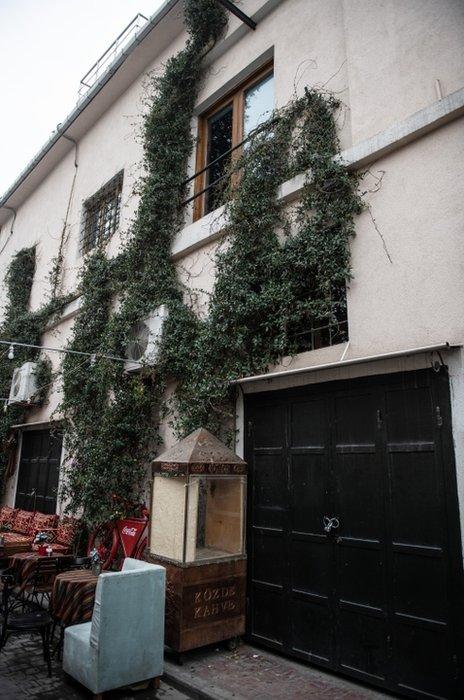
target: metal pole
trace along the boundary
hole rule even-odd
[[[253,20],[236,6],[236,5],[229,0],[219,0],[217,1],[233,14],[238,17],[241,21],[248,25],[252,30],[255,30],[257,26],[256,22]]]

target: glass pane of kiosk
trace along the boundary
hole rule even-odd
[[[169,560],[182,563],[198,563],[230,557],[235,557],[244,555],[245,535],[246,477],[242,476],[211,475],[170,477],[156,475],[154,479],[150,545],[151,553]]]
[[[217,477],[211,476],[192,476],[188,485],[189,494],[188,523],[186,531],[187,541],[185,562],[200,561],[242,555],[244,551],[244,527],[245,485],[246,481],[244,477],[226,476]]]

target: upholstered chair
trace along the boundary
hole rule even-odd
[[[88,688],[97,699],[105,691],[150,680],[156,685],[163,672],[165,589],[165,571],[163,567],[126,557],[121,572],[101,574],[98,579],[92,621],[69,627],[65,630],[63,661],[63,670]]]

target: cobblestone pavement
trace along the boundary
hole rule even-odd
[[[192,693],[197,690],[197,697],[205,700],[391,700],[395,697],[319,669],[243,643],[236,651],[226,651],[223,646],[214,646],[186,653],[183,657],[185,662],[180,666],[167,656],[165,660],[165,677],[168,682]]]
[[[165,662],[165,680],[158,691],[150,690],[124,690],[105,693],[105,700],[185,700],[192,698],[203,700],[391,700],[393,696],[327,673],[318,669],[242,643],[238,649],[232,652],[216,646],[190,652],[184,655],[184,663],[180,667],[168,655]],[[10,638],[0,655],[0,700],[90,700],[93,696],[62,671],[60,662],[54,659],[52,665],[53,673],[48,679],[46,666],[42,657],[40,636],[23,635]]]
[[[39,636],[23,635],[9,638],[5,647],[0,654],[0,700],[88,700],[92,699],[92,694],[63,673],[60,662],[52,660],[52,677],[48,679],[46,666],[43,660],[41,640]],[[156,692],[152,690],[110,692],[105,694],[105,700],[153,700],[157,699],[168,700],[186,700],[188,696],[163,682],[160,689]]]

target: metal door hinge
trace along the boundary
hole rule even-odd
[[[251,420],[249,420],[247,426],[247,431],[248,437],[251,437],[253,430],[253,424]]]
[[[436,406],[435,410],[437,425],[440,429],[443,425],[443,419],[441,415],[440,406]]]
[[[382,417],[382,413],[380,409],[377,409],[376,415],[377,417],[377,428],[380,430],[382,427],[383,422]]]

